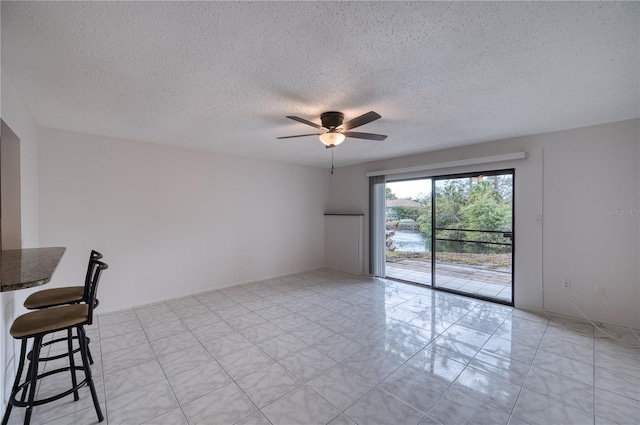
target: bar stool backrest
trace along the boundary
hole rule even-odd
[[[91,259],[92,267],[91,266],[92,273],[89,288],[89,296],[87,300],[88,310],[88,317],[87,324],[90,325],[92,324],[93,316],[93,311],[96,306],[96,299],[98,286],[100,278],[102,271],[108,268],[108,265],[96,259]]]
[[[86,273],[83,297],[83,302],[87,302],[89,297],[89,293],[92,276],[95,265],[92,260],[99,260],[103,258],[103,255],[97,251],[92,250],[90,256],[89,262]]]

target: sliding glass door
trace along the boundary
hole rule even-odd
[[[496,171],[398,181],[387,181],[385,187],[384,233],[379,229],[378,245],[384,243],[384,277],[399,279],[476,297],[512,304],[513,300],[513,242],[514,170]],[[378,227],[383,226],[380,219]]]
[[[512,304],[513,288],[512,284],[513,266],[513,170],[448,177],[434,178],[434,214],[432,222],[433,228],[434,254],[432,259],[433,275],[433,286],[443,288],[470,295],[492,299]]]

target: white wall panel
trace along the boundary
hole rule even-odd
[[[43,245],[67,246],[67,251],[50,286],[81,282],[90,249],[101,251],[110,268],[104,273],[99,295],[101,312],[265,278],[317,268],[324,266],[324,213],[328,196],[329,174],[327,170],[237,157],[188,149],[45,129],[40,130],[40,238]]]
[[[357,275],[364,274],[364,215],[351,215],[329,214],[325,216],[325,264],[327,268]]]

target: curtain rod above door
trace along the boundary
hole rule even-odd
[[[521,159],[527,159],[527,151],[521,151],[519,152],[489,156],[472,158],[460,160],[436,163],[402,168],[367,172],[366,175],[368,177],[399,174],[423,171],[438,169],[471,165],[492,163],[497,162]]]

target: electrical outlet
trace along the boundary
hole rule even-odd
[[[563,288],[566,289],[570,289],[571,287],[571,281],[569,280],[563,280],[562,285]]]
[[[596,289],[596,294],[599,295],[605,295],[605,284],[597,284]]]

